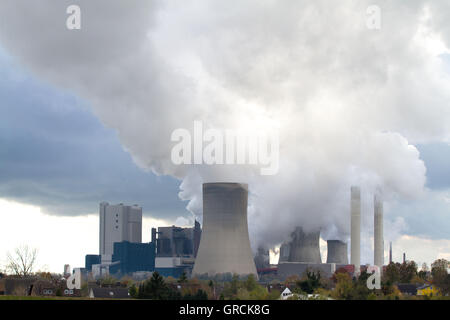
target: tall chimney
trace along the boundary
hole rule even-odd
[[[389,264],[393,263],[392,262],[392,242],[390,242],[389,257]]]
[[[351,189],[351,264],[353,264],[355,268],[355,273],[359,274],[360,266],[360,236],[361,214],[361,205],[360,188],[356,186],[352,186]]]
[[[374,196],[374,264],[381,268],[384,264],[384,248],[383,227],[383,203],[381,193],[378,189]]]

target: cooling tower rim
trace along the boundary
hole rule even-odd
[[[327,241],[327,243],[336,243],[347,244],[347,242],[341,240],[335,239],[330,239],[325,241]]]
[[[214,187],[214,186],[229,187],[240,187],[246,189],[248,192],[248,185],[247,183],[233,182],[206,182],[208,183],[203,183],[203,188]]]

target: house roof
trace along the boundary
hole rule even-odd
[[[421,290],[428,288],[429,287],[431,287],[432,290],[432,285],[428,284],[425,284],[421,286],[416,289]]]
[[[126,288],[91,288],[90,291],[90,296],[94,297],[95,298],[105,298],[120,299],[129,298],[128,289]]]
[[[398,289],[403,293],[407,293],[412,295],[416,295],[417,291],[417,286],[414,284],[397,284]]]
[[[282,294],[291,294],[292,293],[290,289],[286,287],[284,291],[283,290]]]

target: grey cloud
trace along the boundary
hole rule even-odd
[[[425,163],[427,168],[427,186],[433,189],[443,190],[450,189],[450,144],[446,143],[435,143],[433,144],[419,145],[418,148],[420,152],[421,156]]]
[[[4,55],[0,55],[0,147],[0,193],[1,197],[41,206],[45,213],[61,215],[78,215],[98,212],[98,203],[105,200],[115,203],[124,202],[143,206],[145,214],[158,218],[171,220],[186,213],[183,203],[177,197],[179,182],[170,177],[156,177],[153,173],[144,171],[136,166],[129,155],[122,149],[115,134],[111,129],[107,129],[93,116],[84,102],[67,93],[61,92],[39,82],[20,71]]]

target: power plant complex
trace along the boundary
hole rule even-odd
[[[353,185],[350,190],[350,249],[347,243],[341,239],[327,239],[327,251],[326,262],[322,261],[320,246],[320,229],[306,229],[301,226],[294,227],[290,237],[280,247],[278,265],[270,266],[269,252],[267,248],[259,247],[254,258],[250,244],[247,216],[248,198],[248,184],[218,182],[203,184],[203,227],[196,221],[192,228],[170,226],[151,229],[151,242],[142,244],[142,208],[136,205],[128,206],[122,204],[110,205],[104,201],[100,205],[100,213],[99,254],[87,255],[85,270],[98,277],[108,274],[118,275],[147,273],[156,271],[165,276],[179,277],[183,273],[189,276],[213,277],[228,274],[248,275],[252,274],[256,276],[273,272],[280,278],[286,278],[292,275],[301,275],[308,270],[319,271],[325,275],[332,275],[336,270],[343,268],[357,275],[361,272],[361,189]],[[383,216],[383,203],[381,191],[377,189],[374,195],[374,264],[382,269],[384,262]]]
[[[301,274],[307,270],[318,270],[326,274],[331,274],[340,268],[351,269],[356,276],[360,273],[361,269],[361,193],[360,188],[356,186],[352,186],[350,192],[350,264],[349,264],[347,243],[343,241],[335,239],[327,240],[327,256],[326,263],[322,263],[320,252],[320,230],[313,230],[305,233],[301,227],[297,227],[291,235],[291,239],[281,245],[278,266],[278,275],[285,277],[295,274]],[[377,190],[374,196],[374,264],[382,269],[384,262],[383,216],[383,204],[380,190]]]

